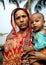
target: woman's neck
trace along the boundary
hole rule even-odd
[[[25,32],[25,30],[29,29],[27,28],[25,29],[20,29],[20,31],[19,31],[21,34]]]
[[[29,28],[21,30],[17,33],[21,35],[27,33],[28,29]]]
[[[17,32],[21,34],[25,31],[20,30],[22,31]]]

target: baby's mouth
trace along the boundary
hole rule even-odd
[[[35,27],[32,29],[37,30],[37,26],[33,26]]]

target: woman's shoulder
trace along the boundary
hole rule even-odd
[[[7,37],[7,38],[11,38],[12,37],[12,33],[10,32]]]
[[[12,38],[13,38],[12,29],[11,31],[7,36],[6,40],[8,40]]]

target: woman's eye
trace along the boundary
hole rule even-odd
[[[16,20],[17,20],[21,17],[17,17]]]
[[[27,15],[22,15],[23,18],[27,17],[25,16]]]

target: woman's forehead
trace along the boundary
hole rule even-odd
[[[15,14],[19,14],[17,15],[22,14],[26,14],[26,12],[22,10],[18,10]]]

